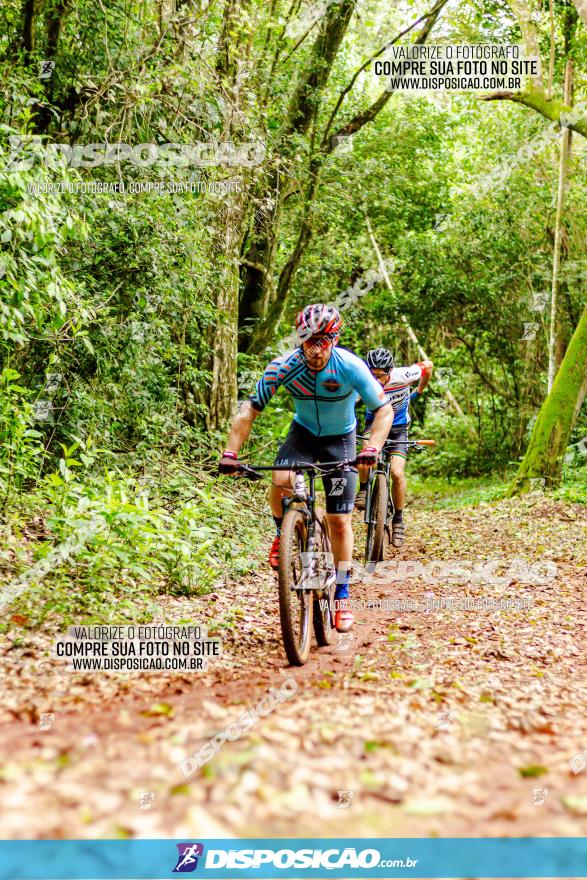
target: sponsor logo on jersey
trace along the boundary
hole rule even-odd
[[[326,379],[321,383],[324,388],[328,391],[333,393],[337,391],[342,387],[340,383],[334,379]]]

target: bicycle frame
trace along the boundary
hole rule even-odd
[[[428,440],[420,440],[392,441],[386,440],[380,452],[376,466],[370,470],[367,485],[365,507],[365,512],[363,520],[364,524],[369,524],[368,514],[370,509],[370,505],[374,480],[377,474],[382,474],[385,476],[387,485],[389,486],[391,469],[391,454],[389,450],[391,446],[401,444],[406,446],[406,450],[411,449],[421,452],[425,446],[434,446],[436,441]],[[389,508],[388,515],[393,513],[393,504],[391,490],[389,496]],[[368,439],[364,435],[358,434],[357,439]]]
[[[348,468],[356,462],[343,460],[334,462],[301,462],[284,465],[257,466],[240,463],[237,469],[244,476],[255,480],[262,479],[261,471],[286,471],[295,473],[294,493],[282,499],[283,519],[282,523],[277,583],[281,629],[285,652],[291,664],[302,665],[307,661],[312,646],[312,629],[319,647],[331,644],[335,626],[336,616],[333,610],[336,576],[330,544],[328,523],[318,519],[316,508],[316,477],[337,470]],[[309,477],[309,489],[304,476],[305,472]]]
[[[306,547],[302,555],[302,563],[304,572],[297,589],[321,590],[325,588],[327,577],[326,573],[320,578],[316,572],[316,524],[317,520],[315,507],[316,503],[316,491],[315,486],[317,477],[325,474],[330,469],[343,469],[351,466],[355,463],[351,461],[341,461],[339,462],[309,463],[299,463],[290,465],[258,466],[245,465],[245,472],[250,471],[284,471],[293,472],[297,478],[306,474],[309,478],[309,490],[305,483],[305,491],[302,496],[295,487],[293,494],[282,499],[282,510],[284,517],[290,507],[294,507],[301,512],[306,520],[307,532]],[[333,563],[332,558],[329,563]]]
[[[297,589],[315,589],[321,587],[317,582],[316,569],[314,552],[315,552],[316,523],[315,506],[316,499],[315,484],[317,474],[316,470],[306,470],[309,477],[309,490],[303,495],[297,493],[295,489],[293,495],[282,498],[282,509],[284,517],[289,508],[293,506],[302,512],[306,520],[307,528],[306,548],[301,555],[303,568],[303,574]],[[304,471],[291,468],[297,477],[304,475]]]
[[[417,440],[407,441],[386,440],[374,468],[370,470],[367,481],[365,504],[365,511],[363,520],[367,527],[367,534],[365,556],[366,562],[375,562],[375,556],[381,559],[385,549],[385,535],[390,543],[392,540],[392,523],[395,510],[393,500],[393,489],[391,485],[391,468],[392,450],[398,443],[405,444],[406,450],[411,449],[421,452],[425,446],[434,446],[436,441],[428,440]],[[385,512],[381,508],[379,496],[376,502],[374,498],[375,485],[384,484],[386,493]],[[379,480],[380,475],[384,480]]]

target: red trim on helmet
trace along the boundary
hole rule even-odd
[[[331,333],[339,333],[342,326],[342,319],[336,307],[321,303],[315,303],[307,306],[299,312],[296,318],[296,327],[299,337],[303,341],[310,336],[320,334]]]

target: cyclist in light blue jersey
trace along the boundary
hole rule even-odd
[[[281,386],[293,397],[295,414],[288,433],[277,454],[275,464],[280,466],[303,462],[354,460],[367,468],[373,466],[393,421],[393,409],[386,399],[384,392],[363,361],[351,352],[337,346],[342,324],[340,315],[335,307],[322,304],[305,306],[295,321],[301,345],[293,351],[273,360],[264,371],[248,404],[242,407],[232,426],[226,448],[219,466],[220,473],[234,473],[238,466],[238,452],[249,435],[254,421]],[[326,507],[335,566],[339,569],[335,599],[348,599],[353,547],[352,513],[356,491],[357,473],[353,468],[333,472],[323,480],[326,496]],[[270,503],[277,531],[268,560],[272,568],[278,568],[280,531],[282,520],[282,498],[292,494],[295,474],[290,471],[273,471]],[[355,404],[359,396],[373,414],[370,439],[356,457],[356,429]],[[354,617],[343,601],[335,615],[335,626],[339,632],[349,631]],[[341,573],[339,565],[342,561],[347,564]]]

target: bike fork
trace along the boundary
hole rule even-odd
[[[372,492],[373,480],[373,475],[368,480],[367,484],[365,504],[365,509],[363,523],[368,524],[369,522],[368,518],[370,511],[370,506]]]

